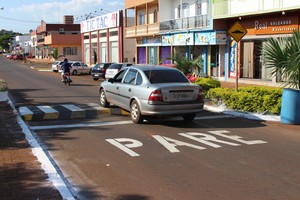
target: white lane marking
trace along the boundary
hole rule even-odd
[[[259,144],[263,144],[267,143],[266,141],[258,140],[247,141],[243,140],[241,136],[233,135],[226,135],[222,133],[230,133],[230,132],[225,130],[221,130],[219,131],[208,131],[209,133],[223,137],[239,142],[245,144],[250,145]]]
[[[143,143],[137,140],[128,138],[117,138],[113,139],[107,139],[105,140],[123,151],[133,157],[141,156],[139,154],[131,150],[130,148],[135,148],[143,146]],[[120,144],[122,143],[129,143],[127,144]]]
[[[134,123],[130,120],[126,121],[108,122],[90,123],[73,124],[59,125],[55,125],[37,126],[30,126],[30,129],[35,130],[55,129],[69,128],[73,128],[92,127],[97,127],[115,125],[129,124]],[[221,116],[210,116],[196,117],[197,120],[206,119],[212,119],[229,118],[233,118],[233,116],[223,115]],[[166,120],[168,120],[167,118]]]
[[[126,121],[110,122],[88,123],[74,124],[72,124],[56,125],[38,126],[30,126],[30,129],[35,130],[55,129],[73,128],[91,127],[98,127],[105,126],[118,125],[129,124],[134,123],[130,120]]]
[[[240,144],[238,144],[217,139],[217,138],[208,134],[193,132],[189,132],[185,133],[177,133],[180,135],[196,141],[207,145],[215,148],[219,148],[223,146],[215,144],[213,142],[225,144],[233,146],[240,146]]]
[[[188,143],[177,140],[170,138],[158,135],[153,135],[154,138],[165,147],[172,153],[181,152],[175,147],[178,146],[185,146],[193,148],[200,150],[203,150],[207,148],[203,147]]]

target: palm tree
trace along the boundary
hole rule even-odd
[[[174,54],[174,57],[172,58],[165,58],[159,63],[162,63],[167,60],[172,60],[174,63],[177,69],[178,69],[184,73],[186,75],[190,73],[192,68],[192,67],[196,67],[198,70],[198,71],[203,69],[201,68],[203,68],[201,64],[202,62],[202,57],[201,55],[196,58],[197,59],[191,60],[178,54]]]
[[[300,33],[295,31],[291,37],[286,37],[270,38],[263,46],[262,51],[264,55],[267,62],[266,63],[267,67],[272,68],[271,74],[272,76],[281,75],[281,79],[285,81],[285,86],[290,86],[297,89],[300,89]]]

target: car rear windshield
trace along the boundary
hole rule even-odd
[[[178,83],[187,83],[189,82],[187,78],[180,72],[175,70],[150,70],[144,72],[149,80],[151,84],[160,83],[169,83],[173,82]]]
[[[114,65],[110,65],[109,69],[118,69],[118,70],[123,66],[120,64],[112,64]]]

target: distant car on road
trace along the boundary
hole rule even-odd
[[[54,72],[58,72],[60,69],[63,62],[64,61],[55,61],[52,65],[52,71]]]
[[[133,65],[129,63],[115,63],[117,64],[113,64],[109,66],[106,70],[105,75],[105,79],[113,78],[118,72],[119,71],[124,67],[127,67]]]
[[[114,63],[98,63],[96,64],[92,67],[91,73],[93,80],[97,81],[98,80],[100,79],[98,78],[104,78],[105,76],[106,69],[112,64]]]
[[[84,63],[77,61],[70,61],[71,67],[72,65],[71,73],[72,75],[83,74],[91,74],[91,69],[93,68],[89,66]]]
[[[12,59],[15,60],[21,60],[25,59],[24,55],[22,54],[17,54],[13,55]]]
[[[202,111],[204,105],[203,94],[201,86],[191,83],[183,73],[177,69],[168,67],[158,66],[141,66],[133,65],[135,66],[126,67],[120,70],[115,76],[101,83],[99,88],[100,100],[100,105],[103,107],[109,107],[110,103],[130,112],[131,119],[135,123],[141,123],[150,116],[170,116],[168,115],[182,116],[184,120],[189,121],[193,120],[198,112]]]

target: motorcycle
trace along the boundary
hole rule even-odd
[[[70,77],[70,72],[68,72],[64,74],[63,77],[64,81],[63,81],[65,84],[70,86],[70,84],[72,81]]]

